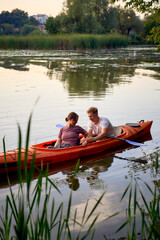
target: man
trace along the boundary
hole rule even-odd
[[[85,139],[89,142],[97,141],[98,140],[105,139],[107,137],[114,137],[115,135],[114,129],[111,123],[107,118],[103,117],[99,117],[98,114],[98,109],[95,107],[90,107],[87,111],[88,117],[90,121],[89,120],[88,129],[89,136]]]

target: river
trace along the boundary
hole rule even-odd
[[[18,130],[17,123],[21,128],[24,146],[27,126],[30,113],[33,112],[31,129],[30,144],[34,144],[56,138],[59,131],[55,124],[65,124],[65,118],[69,112],[74,111],[78,113],[79,117],[78,124],[83,127],[87,126],[88,119],[86,111],[90,106],[96,106],[99,110],[99,115],[108,117],[114,126],[122,125],[128,122],[137,122],[141,120],[153,120],[153,124],[151,130],[152,139],[148,140],[145,146],[137,148],[129,148],[119,152],[100,157],[96,156],[82,163],[77,174],[76,182],[72,182],[74,163],[64,164],[62,169],[58,167],[51,169],[50,179],[57,184],[62,193],[62,197],[53,189],[53,194],[57,202],[62,201],[67,205],[71,187],[73,191],[72,209],[78,209],[80,217],[87,199],[90,201],[90,209],[98,198],[106,190],[102,203],[97,210],[101,212],[97,222],[97,229],[95,235],[95,239],[115,238],[123,236],[126,234],[124,230],[117,234],[115,232],[122,222],[125,221],[125,210],[127,206],[127,198],[120,202],[121,197],[126,187],[130,181],[132,173],[135,177],[139,176],[153,188],[153,179],[159,181],[155,175],[153,169],[151,155],[158,151],[160,146],[160,129],[159,125],[160,113],[159,107],[160,97],[160,53],[153,47],[135,47],[137,46],[124,49],[93,51],[24,51],[20,50],[10,51],[0,51],[0,153],[3,149],[2,139],[5,135],[6,149],[10,150],[18,147]],[[6,195],[9,191],[7,183],[1,176],[0,186],[1,190],[0,201],[2,206],[4,204]],[[148,161],[148,165],[137,162],[133,162],[132,159],[137,159],[145,157]],[[13,191],[17,191],[18,186],[14,175],[12,178]],[[147,190],[142,183],[142,189],[148,201],[150,200]],[[120,215],[105,221],[105,219],[116,212],[120,212]]]

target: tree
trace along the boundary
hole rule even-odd
[[[65,33],[70,33],[72,32],[71,23],[69,17],[65,14],[67,13],[63,12],[62,13],[56,16],[55,18],[55,22],[58,29],[58,32]]]
[[[54,17],[48,17],[48,19],[47,19],[45,24],[45,28],[50,34],[54,34],[58,32],[57,22],[55,21]]]
[[[2,11],[0,15],[0,24],[7,24],[5,23],[11,24],[12,22],[11,16],[10,12],[6,11]]]
[[[24,36],[27,35],[28,35],[34,31],[38,30],[37,29],[37,27],[32,25],[27,25],[27,24],[23,26],[20,31],[20,34]]]
[[[106,33],[114,29],[115,29],[116,25],[115,16],[114,12],[115,13],[114,9],[109,6],[109,2],[105,0],[90,0],[92,1],[84,0],[67,0],[66,3],[65,13],[69,20],[70,27],[72,30],[72,32],[85,33]]]
[[[124,4],[125,2],[125,7],[128,7],[136,9],[138,11],[147,14],[145,15],[154,13],[156,17],[154,22],[153,20],[152,23],[152,27],[147,36],[148,41],[149,40],[153,40],[156,45],[158,42],[158,50],[160,50],[160,13],[159,0],[147,0],[149,1],[143,0],[123,0]],[[109,0],[113,3],[118,1],[120,0]]]
[[[119,7],[117,9],[117,16],[118,26],[118,30],[124,35],[129,35],[131,31],[135,31],[137,33],[141,32],[143,29],[143,23],[136,15],[134,11],[132,10],[127,9],[125,10]]]
[[[28,23],[28,13],[25,12],[18,9],[14,9],[13,11],[12,9],[11,16],[12,20],[12,24],[14,24],[15,28],[17,28],[21,27],[26,24]]]
[[[38,26],[39,24],[38,20],[37,20],[32,16],[30,17],[29,18],[29,24],[31,25]]]
[[[15,27],[13,28],[20,28],[26,24],[33,25],[35,26],[39,24],[37,20],[33,17],[28,17],[28,13],[27,13],[23,11],[18,9],[13,9],[11,13],[7,11],[2,11],[0,15],[0,24],[11,24]]]
[[[147,36],[147,40],[149,41],[153,41],[154,43],[158,43],[158,50],[160,50],[160,9],[154,9],[153,13],[146,17],[144,21],[145,27],[145,33]]]
[[[122,0],[125,4],[125,8],[128,8],[128,6],[131,10],[132,8],[142,13],[151,12],[152,12],[153,8],[160,8],[158,7],[159,1],[160,0],[147,0],[149,1],[143,0]],[[114,3],[119,1],[121,0],[110,0],[111,3]]]
[[[0,33],[3,35],[10,35],[14,34],[14,25],[12,24],[4,23],[6,24],[1,24],[0,27]]]

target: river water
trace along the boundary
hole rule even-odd
[[[0,152],[4,151],[2,141],[4,135],[7,150],[15,149],[18,145],[18,131],[17,124],[20,124],[23,138],[23,146],[25,143],[25,136],[29,115],[33,111],[31,131],[30,144],[38,143],[56,138],[59,131],[55,124],[65,124],[64,118],[73,110],[79,114],[79,125],[85,128],[87,125],[88,119],[86,111],[90,106],[96,106],[99,110],[99,115],[108,117],[115,126],[124,124],[127,122],[136,122],[142,120],[153,120],[151,132],[152,138],[146,142],[147,146],[126,149],[120,152],[103,156],[95,156],[83,162],[80,166],[77,177],[73,184],[73,170],[76,163],[65,164],[60,167],[58,166],[51,168],[50,179],[57,184],[62,193],[62,197],[54,190],[52,191],[57,202],[62,201],[67,204],[71,187],[73,191],[72,210],[77,208],[81,217],[87,198],[90,202],[90,208],[105,190],[105,195],[97,211],[101,212],[97,222],[98,223],[95,238],[100,240],[106,237],[115,238],[126,235],[125,231],[115,234],[116,230],[125,219],[125,210],[127,206],[127,198],[120,202],[120,199],[126,187],[130,181],[132,173],[136,177],[140,176],[145,181],[153,188],[153,179],[159,181],[155,175],[152,165],[151,155],[158,151],[160,146],[160,129],[159,125],[160,113],[159,107],[160,99],[160,53],[156,52],[156,48],[152,47],[131,47],[124,49],[93,51],[13,51],[0,51]],[[0,186],[1,190],[0,201],[3,206],[5,197],[9,190],[6,181],[1,177]],[[145,156],[149,164],[142,164],[130,160],[142,158]],[[16,183],[15,176],[11,176],[12,180],[13,189],[16,193],[18,187]],[[142,185],[142,189],[146,195],[146,198],[149,202],[150,198],[146,188]],[[119,215],[109,220],[104,220],[116,212],[121,212]]]

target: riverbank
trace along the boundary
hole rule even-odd
[[[101,35],[83,34],[68,34],[64,35],[45,35],[23,36],[0,36],[0,49],[20,49],[41,50],[50,50],[52,49],[57,50],[68,50],[89,49],[114,48],[121,47],[127,47],[128,45],[128,38],[129,37],[116,34]]]

